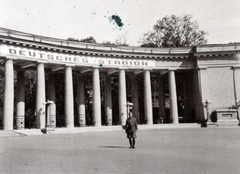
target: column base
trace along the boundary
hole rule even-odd
[[[153,125],[153,121],[149,121],[145,124],[148,125]]]
[[[70,129],[74,128],[74,125],[68,125],[70,126],[66,126],[66,128]]]
[[[56,131],[55,130],[52,125],[47,125],[46,127],[41,129],[41,132],[45,134],[48,134],[54,132],[52,131]]]
[[[99,123],[95,124],[94,123],[94,127],[99,127],[103,126]]]

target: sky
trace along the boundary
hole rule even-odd
[[[82,39],[93,36],[98,43],[106,41],[114,42],[119,38],[125,38],[127,43],[131,46],[139,46],[139,41],[143,34],[149,31],[153,30],[153,25],[159,20],[166,16],[175,15],[181,16],[185,14],[191,14],[194,20],[198,22],[200,29],[208,32],[207,38],[209,44],[221,44],[233,42],[240,42],[240,0],[153,0],[0,0],[0,27],[40,35],[62,39],[73,38]],[[113,15],[120,16],[123,27],[117,27],[119,26],[108,18]]]

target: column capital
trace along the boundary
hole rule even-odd
[[[145,68],[142,70],[147,71],[152,71],[152,68]]]
[[[100,67],[96,65],[95,65],[91,67],[93,68],[91,69],[100,69],[102,67]]]
[[[205,70],[208,69],[208,66],[198,66],[197,69],[201,70]]]
[[[178,69],[176,68],[168,68],[168,71],[176,71]]]
[[[123,67],[119,67],[118,70],[127,70],[128,68]]]
[[[38,63],[36,64],[47,64],[47,62],[45,61],[40,60],[36,62]]]
[[[75,65],[71,64],[65,64],[65,67],[75,67]]]
[[[237,66],[233,66],[231,67],[235,70],[240,70],[240,65],[235,65]]]
[[[13,56],[7,56],[3,59],[8,60],[10,59],[11,60],[17,60],[17,57]]]

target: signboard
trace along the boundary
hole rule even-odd
[[[69,54],[57,52],[49,51],[45,51],[34,49],[27,48],[23,47],[18,47],[6,45],[1,45],[0,50],[1,54],[5,56],[14,56],[18,58],[19,59],[25,59],[35,61],[43,60],[47,62],[62,63],[73,63],[76,65],[86,65],[93,66],[101,64],[104,66],[111,67],[136,67],[147,68],[151,68],[155,67],[155,61],[151,60],[145,60],[147,59],[141,60],[138,59],[120,58],[96,57],[73,54]]]

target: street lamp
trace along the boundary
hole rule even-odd
[[[210,122],[211,122],[209,111],[209,104],[213,103],[212,102],[212,101],[207,99],[204,101],[202,101],[203,107],[206,108],[207,117],[207,121]]]
[[[240,106],[240,100],[236,100],[236,104],[237,110]]]
[[[46,122],[47,120],[45,128],[42,129],[43,134],[44,133],[47,133],[47,131],[52,130],[53,130],[53,128],[50,122],[50,118],[49,107],[50,105],[54,104],[54,102],[49,100],[46,101],[48,102],[43,102],[43,105],[46,105],[46,111],[47,117]]]
[[[239,123],[238,125],[240,126],[240,121],[239,114],[240,100],[237,99],[236,102],[237,112]]]
[[[125,104],[127,108],[127,117],[129,117],[130,107],[133,106],[133,103],[130,103],[128,100],[126,104],[125,102]]]

